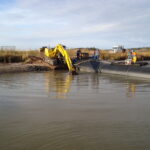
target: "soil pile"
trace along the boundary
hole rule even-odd
[[[5,73],[9,73],[24,72],[39,71],[47,71],[51,70],[51,66],[45,62],[44,62],[43,58],[34,56],[29,57],[24,63],[1,63],[0,66],[0,74]]]

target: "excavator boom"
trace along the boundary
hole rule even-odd
[[[73,66],[72,62],[68,53],[63,46],[64,45],[58,44],[55,48],[54,50],[50,50],[47,48],[45,48],[45,55],[50,58],[54,58],[59,54],[57,53],[61,53],[61,54],[64,58],[68,67],[69,71],[74,72],[75,72],[75,68]]]

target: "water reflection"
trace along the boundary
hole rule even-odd
[[[84,93],[88,92],[94,94],[99,94],[103,92],[107,93],[111,92],[116,93],[116,92],[120,92],[124,93],[126,97],[131,97],[129,98],[135,97],[140,85],[143,85],[144,82],[146,83],[147,82],[120,76],[103,75],[99,74],[82,74],[75,76],[72,75],[67,72],[58,71],[54,71],[49,73],[44,73],[45,85],[47,91],[51,97],[55,98],[64,99],[68,98],[68,96],[71,92]],[[144,86],[143,89],[144,91]]]
[[[63,99],[67,97],[67,93],[69,93],[71,86],[72,81],[73,79],[73,75],[66,73],[56,72],[54,71],[50,73],[45,73],[44,75],[45,79],[45,83],[46,89],[49,93],[54,94],[56,95],[53,97]]]
[[[127,92],[127,97],[134,97],[136,92],[136,84],[132,82],[133,83],[128,83]]]
[[[44,96],[47,92],[49,97],[50,96],[56,98],[64,99],[68,98],[69,95],[72,96],[72,94],[79,93],[89,93],[94,94],[109,93],[113,93],[120,92],[124,93],[126,97],[134,98],[139,92],[145,92],[149,93],[149,85],[150,87],[149,81],[146,81],[133,78],[130,78],[122,76],[117,76],[97,74],[82,74],[75,76],[73,76],[67,72],[61,71],[50,71],[52,72],[38,73],[29,73],[15,74],[11,74],[1,75],[0,78],[0,93],[3,93],[3,95],[7,95],[7,93],[14,95],[17,93],[17,95],[27,95],[34,96],[32,95],[38,96],[43,94]],[[46,93],[42,93],[46,90]]]
[[[125,76],[111,75],[106,74],[101,76],[101,80],[104,81],[105,79],[105,84],[101,85],[103,86],[107,84],[109,89],[109,87],[113,86],[113,87],[112,91],[114,92],[121,91],[126,94],[125,95],[126,97],[131,98],[135,97],[141,90],[142,88],[142,92],[147,92],[148,89],[149,91],[150,85],[150,81],[148,80],[141,80],[138,78],[134,78]]]
[[[93,89],[98,92],[99,90],[100,82],[100,78],[99,74],[82,74],[75,76],[67,72],[53,71],[54,72],[46,73],[44,74],[45,82],[45,88],[51,97],[56,98],[63,99],[67,99],[70,92],[74,93],[78,93],[82,91],[89,92]]]
[[[99,149],[104,150],[108,149],[115,150],[119,150],[120,148],[128,150],[135,150],[148,149],[150,146],[149,142],[150,120],[149,116],[150,110],[149,108],[150,104],[149,98],[150,88],[150,82],[116,76],[96,74],[81,74],[77,76],[73,76],[65,72],[53,71],[55,72],[17,74],[0,76],[0,149],[5,150],[39,149],[42,150],[49,149],[68,150],[73,149],[84,150]],[[56,100],[61,99],[70,99],[68,100]],[[130,98],[137,101],[129,100]],[[10,86],[8,81],[11,81]]]

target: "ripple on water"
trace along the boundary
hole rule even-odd
[[[76,76],[72,76],[65,72],[44,72],[42,73],[28,73],[8,75],[4,75],[0,76],[0,149],[5,150],[24,150],[28,149],[32,150],[46,150],[50,149],[61,150],[84,150],[82,149],[91,150],[97,149],[106,150],[104,149],[113,150],[120,150],[120,148],[128,150],[135,150],[148,149],[150,145],[149,144],[150,119],[149,118],[150,108],[149,110],[150,103],[149,98],[150,86],[149,82],[115,76],[88,74],[83,74]]]

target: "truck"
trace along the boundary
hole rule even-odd
[[[125,50],[124,49],[124,46],[122,45],[116,45],[118,46],[114,46],[112,47],[113,53],[115,53],[121,51]]]

